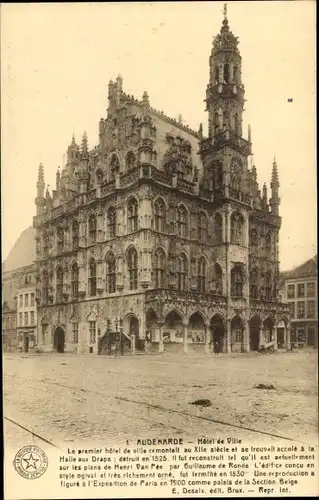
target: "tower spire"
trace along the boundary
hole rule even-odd
[[[227,3],[225,3],[223,9],[224,20],[227,20]]]
[[[272,165],[271,186],[271,196],[272,196],[270,201],[271,211],[276,215],[280,214],[279,213],[280,198],[279,197],[279,185],[280,187],[279,180],[278,169],[276,160],[276,156],[274,156],[273,167]]]
[[[88,153],[88,140],[86,131],[83,132],[82,141],[82,157],[87,157]]]
[[[242,118],[244,107],[244,88],[241,81],[241,67],[242,63],[240,54],[238,48],[238,38],[231,31],[228,23],[227,12],[227,5],[225,2],[223,10],[223,19],[221,28],[219,33],[215,36],[209,62],[210,75],[206,93],[207,110],[209,114],[209,121],[208,133],[209,137],[217,135],[225,129],[232,130],[237,136],[242,137]]]
[[[41,162],[38,168],[38,178],[36,186],[37,188],[37,196],[35,200],[36,207],[36,211],[37,215],[42,215],[44,212],[44,207],[45,203],[44,196],[45,189],[44,176],[44,169],[42,164]]]
[[[40,198],[44,196],[45,183],[44,182],[44,168],[42,163],[39,164],[38,172],[37,191],[37,196]]]

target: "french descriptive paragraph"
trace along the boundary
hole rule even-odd
[[[174,496],[184,495],[215,496],[236,495],[240,496],[251,495],[292,495],[311,482],[316,482],[317,466],[317,452],[313,446],[296,444],[253,445],[236,438],[230,437],[226,439],[210,438],[200,438],[191,442],[181,438],[161,439],[157,438],[147,439],[137,439],[133,442],[129,441],[122,447],[105,447],[86,449],[68,448],[67,453],[59,455],[59,479],[61,488],[110,488],[114,491],[123,488],[135,488],[146,495],[154,488]]]

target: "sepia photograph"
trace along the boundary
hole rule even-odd
[[[315,1],[299,1],[161,2],[14,3],[1,5],[2,331],[5,499],[102,498],[318,496],[318,331],[315,79]]]

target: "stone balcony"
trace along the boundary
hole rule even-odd
[[[255,299],[250,299],[250,308],[255,312],[253,313],[262,315],[267,314],[277,315],[280,314],[289,317],[291,312],[289,304],[276,301],[270,301]]]
[[[214,305],[221,307],[226,306],[226,297],[221,295],[216,295],[212,293],[202,293],[194,291],[181,291],[165,289],[154,289],[146,291],[145,296],[145,301],[147,305],[162,303],[168,304],[169,303],[176,304],[181,303],[187,305],[197,305],[201,307],[205,306],[210,307],[214,307]]]

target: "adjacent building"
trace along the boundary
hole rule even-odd
[[[16,350],[19,346],[25,350],[28,346],[28,341],[29,329],[19,333],[17,328],[25,324],[19,324],[19,295],[25,292],[20,291],[28,289],[28,293],[35,294],[36,258],[36,241],[35,243],[36,232],[35,228],[31,227],[23,231],[2,266],[2,343],[4,350]],[[34,322],[33,335],[35,335],[36,325],[36,310],[34,307]],[[24,323],[24,316],[22,320]]]
[[[306,261],[306,262],[292,270],[282,273],[282,300],[290,305],[291,314],[292,341],[301,345],[305,345],[318,347],[318,303],[317,280],[317,254],[315,257]]]
[[[286,347],[290,345],[290,308],[279,301],[279,232],[281,228],[278,166],[275,160],[270,168],[270,194],[265,183],[261,189],[257,181],[257,167],[253,164],[251,130],[245,138],[242,128],[245,94],[238,38],[231,32],[226,15],[220,31],[214,39],[209,62],[209,77],[206,92],[206,108],[208,115],[208,136],[204,137],[202,124],[197,131],[153,108],[146,91],[140,100],[124,92],[121,76],[109,82],[107,115],[99,121],[98,144],[90,149],[84,133],[80,147],[73,136],[67,151],[67,163],[56,175],[56,189],[50,193],[45,187],[43,165],[39,167],[34,225],[36,230],[38,329],[38,342],[43,350],[97,352],[104,341],[107,326],[122,322],[125,335],[134,339],[138,350],[146,338],[155,350],[210,352],[214,349],[230,352],[256,350],[263,343],[272,340],[277,348],[277,325],[283,321]]]
[[[28,279],[23,285],[18,287],[17,294],[17,334],[19,347],[26,352],[37,344],[37,310],[35,298],[36,294],[36,274],[34,272],[29,274]]]

